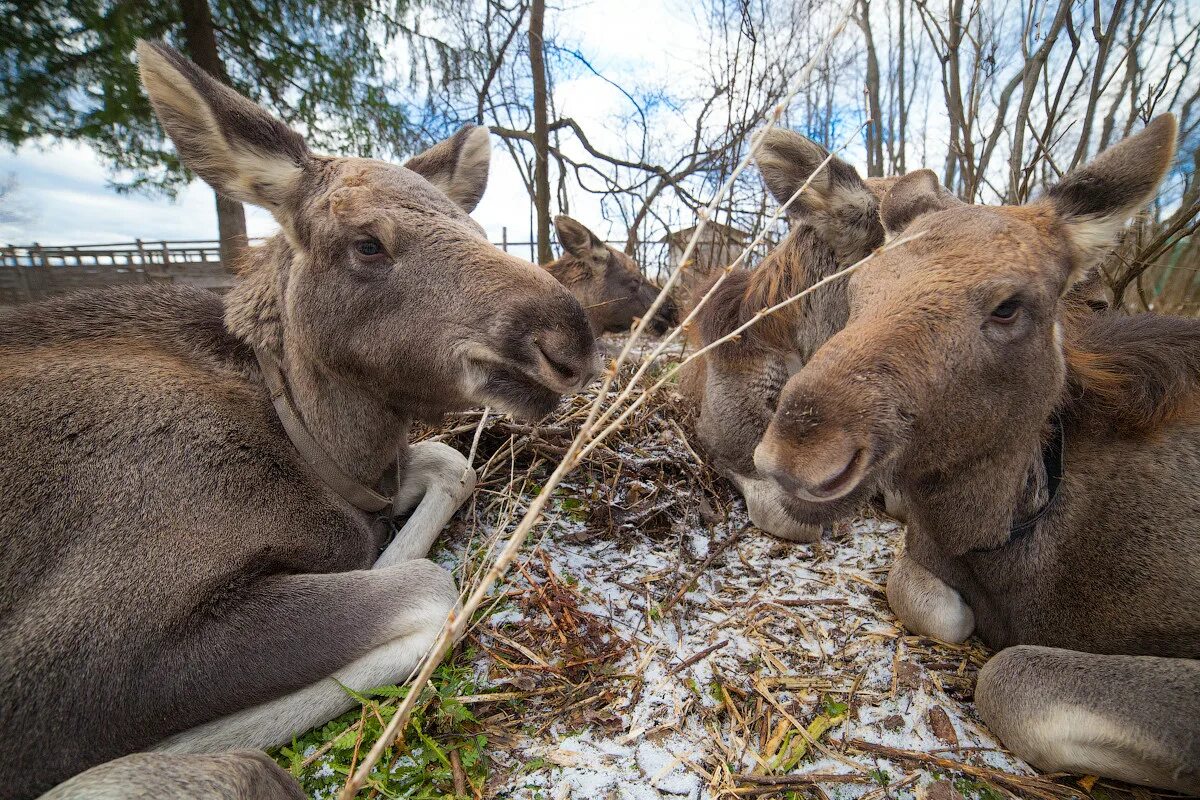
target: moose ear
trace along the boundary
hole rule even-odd
[[[489,128],[483,126],[467,125],[450,137],[434,145],[406,162],[405,167],[419,174],[444,193],[453,201],[469,213],[477,206],[487,185],[491,152]]]
[[[1067,174],[1058,185],[1048,190],[1044,202],[1049,202],[1065,225],[1077,255],[1077,268],[1086,269],[1112,247],[1118,234],[1130,218],[1153,198],[1174,157],[1178,125],[1173,114],[1164,114],[1154,119],[1139,133],[1129,137],[1106,150],[1086,165]]]
[[[586,260],[590,258],[594,261],[607,261],[607,246],[588,228],[567,215],[560,215],[555,217],[554,222],[559,240],[565,251],[578,258]]]
[[[302,137],[260,107],[210,76],[175,50],[162,43],[141,40],[136,47],[141,80],[163,128],[174,143],[182,162],[220,193],[234,199],[264,207],[275,213],[283,211],[298,188],[311,155]]]
[[[925,214],[963,205],[961,201],[940,184],[935,173],[928,169],[921,169],[906,174],[895,181],[883,197],[880,207],[880,215],[888,238],[897,235],[910,225],[917,218]]]
[[[760,146],[756,160],[765,185],[779,203],[785,204],[817,170],[830,154],[824,147],[793,131],[782,129],[773,129],[766,133]],[[789,214],[801,216],[829,210],[839,206],[871,200],[871,195],[865,184],[854,168],[837,157],[833,157],[820,171],[801,195],[791,202],[786,210]]]

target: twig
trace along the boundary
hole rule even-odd
[[[698,662],[709,655],[729,645],[729,640],[724,640],[699,652],[688,658],[680,664],[669,670],[668,675],[674,675],[684,670]]]
[[[876,779],[868,774],[844,773],[811,773],[805,774],[775,776],[746,774],[734,774],[732,779],[745,783],[751,783],[764,786],[786,786],[805,785],[821,783],[853,783],[872,782]]]
[[[685,596],[692,586],[714,561],[718,557],[727,549],[741,538],[751,526],[748,522],[725,539],[712,550],[698,568],[681,586],[675,595],[665,604],[660,609],[660,613],[664,616]]]
[[[466,483],[467,476],[473,466],[480,439],[489,417],[490,407],[485,407],[476,427],[467,459],[467,464],[460,479],[460,483]]]
[[[875,753],[889,758],[933,764],[943,769],[955,771],[974,777],[998,783],[1011,790],[1025,792],[1050,800],[1061,798],[1084,797],[1082,792],[1038,776],[1021,776],[995,769],[977,766],[923,752],[905,750],[858,739],[849,739],[844,741],[845,745],[862,751]]]

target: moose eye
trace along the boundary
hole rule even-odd
[[[999,324],[1007,325],[1013,323],[1018,317],[1021,307],[1019,297],[1013,296],[1004,301],[994,308],[990,316],[989,321]]]
[[[355,251],[361,260],[367,262],[372,262],[380,260],[385,256],[385,252],[382,246],[378,240],[371,238],[357,241],[354,245]]]

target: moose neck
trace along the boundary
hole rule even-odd
[[[932,539],[943,556],[958,558],[974,552],[998,550],[1013,540],[1014,525],[1029,519],[1048,502],[1050,482],[1043,454],[1048,443],[1043,433],[1050,427],[1046,420],[1036,419],[1019,428],[1011,427],[994,440],[994,448],[966,454],[961,458],[947,457],[944,451],[910,456],[907,461],[935,465],[920,471],[901,469],[900,489],[908,505],[913,529]]]
[[[289,400],[310,434],[344,472],[365,486],[375,489],[385,473],[396,461],[398,449],[406,445],[411,416],[389,403],[384,393],[367,389],[336,374],[306,354],[299,344],[287,336],[283,299],[293,258],[291,247],[282,235],[277,235],[260,247],[252,248],[246,257],[242,280],[231,290],[226,300],[226,325],[233,334],[251,346],[271,354],[279,363],[286,381]]]
[[[303,354],[299,347],[290,346],[285,338],[283,368],[294,407],[310,433],[341,468],[365,486],[374,488],[392,465],[396,463],[398,449],[407,443],[410,419],[396,411],[383,396],[351,383]]]
[[[749,319],[758,311],[776,304],[809,288],[819,281],[835,273],[842,267],[834,251],[817,228],[804,221],[794,221],[792,228],[781,244],[752,274],[743,302],[742,317]],[[848,315],[848,304],[845,281],[838,281],[815,292],[777,313],[766,318],[756,326],[756,335],[769,345],[790,352],[799,347],[801,360],[806,362],[817,348],[845,326]]]

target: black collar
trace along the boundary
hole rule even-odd
[[[1064,473],[1063,461],[1064,457],[1065,435],[1063,423],[1059,414],[1055,413],[1049,420],[1052,429],[1050,438],[1042,450],[1042,460],[1047,480],[1047,500],[1041,507],[1020,521],[1014,519],[1007,538],[1001,544],[991,547],[972,549],[972,553],[996,552],[1020,540],[1033,531],[1041,520],[1046,516],[1056,500]]]

